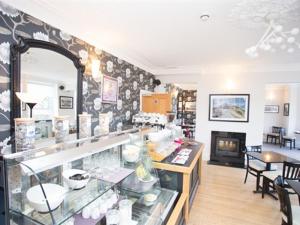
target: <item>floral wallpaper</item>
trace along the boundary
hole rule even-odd
[[[10,137],[10,46],[18,41],[18,36],[22,36],[26,38],[32,38],[51,42],[62,46],[81,58],[82,63],[86,66],[86,70],[83,80],[83,111],[92,114],[92,125],[93,133],[99,129],[98,122],[98,113],[110,113],[110,131],[120,129],[125,125],[131,124],[131,116],[139,111],[139,91],[142,89],[153,91],[153,75],[123,60],[92,46],[85,42],[16,9],[0,1],[0,148],[2,153],[6,151]],[[100,95],[101,91],[101,84],[94,81],[91,75],[91,62],[95,57],[101,60],[101,69],[103,74],[117,78],[119,86],[119,98],[117,104],[102,104]]]
[[[185,102],[196,102],[197,95],[197,91],[195,90],[181,90],[178,95],[178,104],[180,105],[182,101]],[[184,111],[178,110],[177,114],[177,118],[180,119],[184,119],[184,122],[187,124],[195,124],[196,122],[196,111]]]

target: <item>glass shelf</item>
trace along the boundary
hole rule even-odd
[[[91,179],[85,188],[78,190],[69,190],[62,204],[56,209],[52,213],[54,218],[57,225],[62,224],[70,218],[81,211],[84,207],[88,205],[103,195],[107,191],[112,188],[115,184],[96,179]],[[53,223],[51,218],[50,213],[40,213],[36,211],[30,206],[27,201],[24,206],[25,210],[21,211],[21,212],[17,210],[11,209],[16,214],[18,213],[30,220],[36,223],[47,225],[52,225]]]

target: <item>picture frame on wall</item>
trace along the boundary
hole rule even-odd
[[[250,94],[210,94],[209,97],[209,121],[233,122],[249,122],[249,116],[250,98]]]
[[[73,109],[73,97],[67,96],[60,96],[59,99],[59,105],[60,109]]]
[[[264,108],[264,113],[279,113],[279,105],[265,105]]]
[[[103,76],[102,89],[102,102],[104,103],[117,104],[118,96],[118,90],[119,90],[118,86],[118,82],[116,78],[111,77],[107,76]]]
[[[284,103],[283,110],[283,115],[285,116],[289,116],[289,113],[290,103]]]

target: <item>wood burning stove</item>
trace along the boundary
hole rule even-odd
[[[217,131],[212,131],[211,134],[211,148],[210,163],[214,164],[225,165],[243,168],[244,166],[244,156],[243,151],[245,147],[246,139],[246,133],[229,132]]]

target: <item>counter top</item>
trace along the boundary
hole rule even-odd
[[[194,141],[186,140],[184,144],[181,147],[166,158],[160,162],[153,162],[154,167],[160,169],[165,169],[170,171],[186,173],[191,173],[201,154],[204,148],[204,144],[199,142]],[[176,156],[179,151],[184,148],[188,148],[192,150],[187,161],[184,165],[180,165],[175,163],[172,163],[172,161]],[[196,143],[192,145],[188,144],[191,142],[191,143]]]

